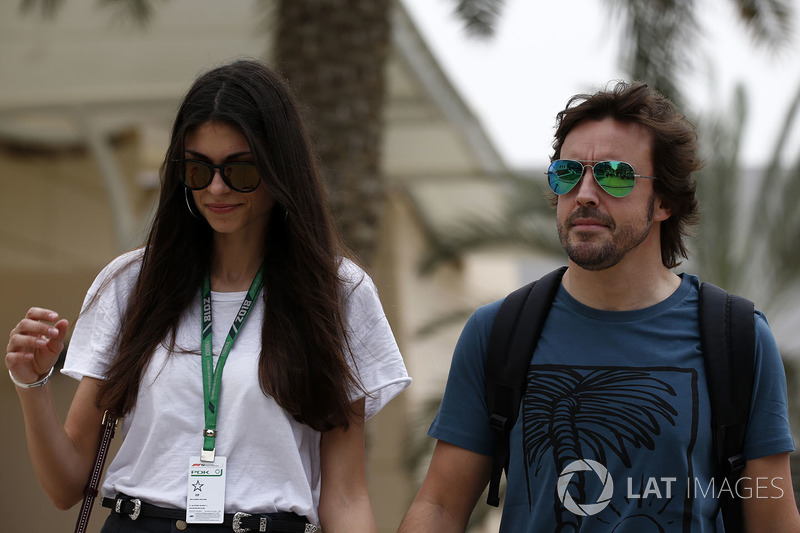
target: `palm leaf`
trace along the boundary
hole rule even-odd
[[[694,252],[695,260],[699,263],[703,278],[725,287],[739,286],[737,265],[746,239],[737,238],[735,225],[731,223],[731,207],[738,204],[741,187],[741,167],[738,159],[748,110],[744,88],[740,85],[736,90],[732,109],[713,114],[700,123],[706,162],[705,168],[697,174],[697,193],[701,216],[701,224]]]
[[[490,38],[493,34],[504,4],[504,0],[456,0],[454,10],[456,15],[464,24],[467,34],[473,37],[482,38]]]
[[[794,6],[789,0],[732,0],[740,19],[756,43],[765,45],[773,48],[777,48],[788,43],[792,34],[792,21],[794,17]]]
[[[553,210],[543,190],[542,181],[537,181],[526,175],[506,174],[489,176],[504,193],[506,208],[499,213],[489,214],[477,210],[464,216],[437,234],[433,235],[419,263],[419,271],[424,274],[429,273],[440,264],[461,257],[466,253],[508,245],[539,253],[562,256],[563,250],[557,236],[553,219]]]
[[[632,79],[644,81],[660,91],[680,106],[682,99],[679,88],[682,75],[693,70],[694,63],[693,49],[686,43],[697,43],[700,27],[697,21],[695,1],[679,2],[664,0],[649,1],[633,0],[607,0],[610,14],[624,21],[620,60],[622,67]]]
[[[19,9],[22,14],[29,14],[38,10],[41,17],[47,19],[53,19],[58,13],[63,6],[64,0],[20,0]]]
[[[139,28],[143,28],[147,27],[155,15],[156,9],[156,4],[168,0],[97,0],[99,6],[112,10],[114,20],[123,24],[131,23]]]
[[[587,444],[601,461],[605,460],[606,447],[612,450],[626,465],[630,465],[626,442],[638,448],[643,446],[652,449],[654,445],[652,435],[660,434],[660,424],[664,422],[674,425],[677,410],[665,399],[665,395],[674,397],[676,393],[668,383],[652,377],[645,371],[618,369],[592,371],[585,375],[573,369],[538,367],[530,374],[529,381],[536,383],[536,387],[530,388],[523,400],[525,447],[528,464],[540,464],[544,452],[549,448],[558,445],[552,437],[560,402],[565,398],[573,399],[577,407],[569,420],[559,421],[571,425],[571,433],[578,435],[579,441]],[[625,405],[628,409],[621,409],[620,405]]]
[[[140,28],[146,27],[152,19],[155,13],[158,0],[97,0],[97,5],[114,11],[113,19],[123,23],[132,23]],[[26,14],[36,11],[44,18],[53,19],[65,4],[65,0],[20,0],[19,8],[21,13]],[[163,3],[168,0],[159,0]]]

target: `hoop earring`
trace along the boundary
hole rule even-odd
[[[196,219],[200,219],[201,217],[196,213],[191,204],[189,198],[189,189],[190,188],[184,187],[185,195],[185,199],[187,207],[191,215]]]

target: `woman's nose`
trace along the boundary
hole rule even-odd
[[[212,192],[219,192],[217,193],[226,192],[230,190],[230,188],[224,180],[222,176],[222,170],[219,168],[213,168],[212,180],[208,188],[212,190]]]

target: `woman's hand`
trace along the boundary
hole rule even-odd
[[[7,367],[17,381],[21,383],[33,383],[43,378],[54,366],[64,346],[64,341],[68,328],[68,320],[60,319],[58,313],[48,309],[33,307],[28,310],[25,316],[10,333],[5,360]]]
[[[103,413],[97,402],[101,380],[85,376],[79,383],[64,425],[60,420],[49,388],[17,389],[24,417],[26,438],[33,468],[45,492],[59,509],[68,509],[80,500],[93,463],[99,440]],[[33,307],[10,333],[5,362],[14,379],[23,384],[35,383],[47,375],[55,364],[64,346],[68,323],[52,310]]]

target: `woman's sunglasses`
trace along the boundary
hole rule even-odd
[[[185,186],[193,190],[200,190],[209,186],[213,179],[216,169],[220,169],[220,174],[225,184],[235,191],[243,193],[251,192],[257,188],[260,182],[260,177],[254,163],[246,162],[233,162],[217,165],[199,160],[184,159],[186,160],[173,160],[174,164],[183,164],[182,181]]]
[[[636,174],[632,166],[626,162],[618,161],[589,161],[588,164],[573,160],[560,159],[552,162],[547,172],[550,187],[556,195],[561,195],[570,192],[581,179],[586,167],[591,168],[594,178],[601,188],[612,196],[619,198],[626,196],[633,190],[636,178],[658,179],[655,177]]]

